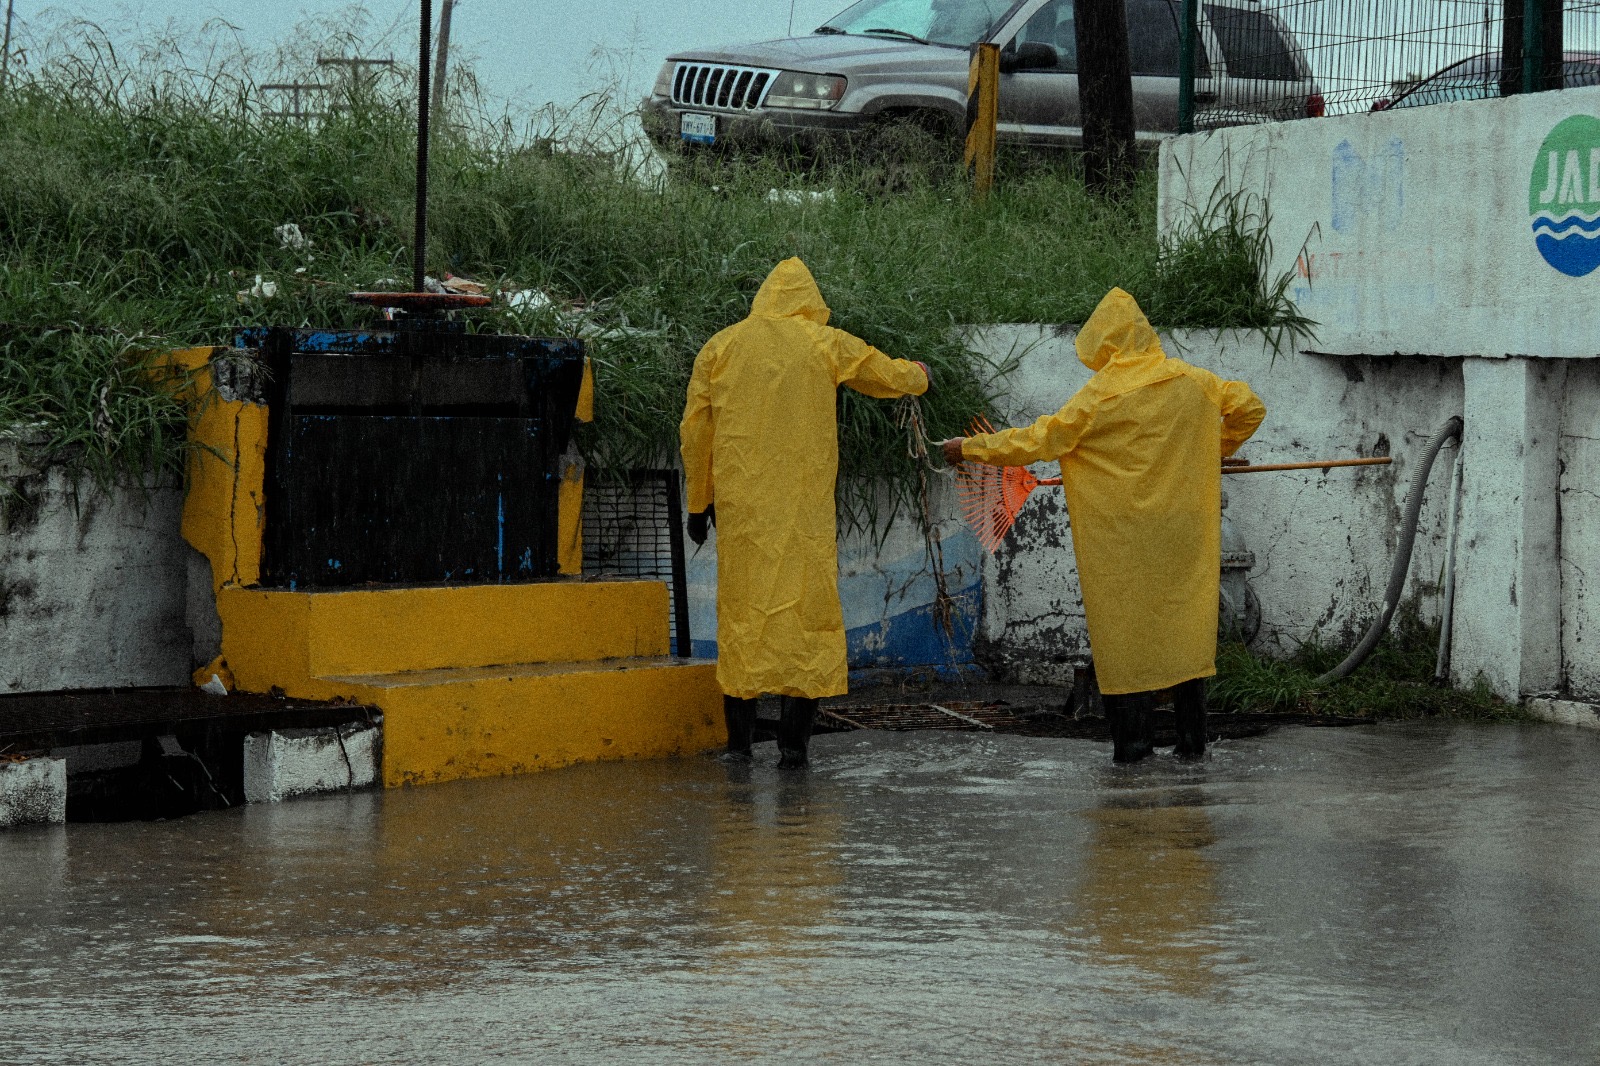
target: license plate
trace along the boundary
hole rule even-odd
[[[696,113],[683,113],[680,120],[680,133],[683,141],[705,144],[714,144],[716,140],[716,116]]]

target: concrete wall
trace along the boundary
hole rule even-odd
[[[0,457],[0,491],[7,494],[0,520],[0,693],[79,688],[177,685],[186,683],[191,667],[191,634],[185,618],[189,549],[179,535],[180,489],[171,485],[147,492],[119,489],[107,494],[90,483],[71,484],[58,470],[45,473],[22,468],[9,448]]]
[[[1229,130],[1175,139],[1163,147],[1159,219],[1164,235],[1178,233],[1219,194],[1250,193],[1271,212],[1272,273],[1293,272],[1289,293],[1299,310],[1318,323],[1313,347],[1341,371],[1420,387],[1386,388],[1384,421],[1421,429],[1452,404],[1464,417],[1458,580],[1451,678],[1462,685],[1483,678],[1505,697],[1553,692],[1600,700],[1594,567],[1600,564],[1600,457],[1596,454],[1600,324],[1593,313],[1600,247],[1600,87],[1577,90]],[[1319,403],[1368,405],[1376,399],[1314,387],[1292,398],[1297,411],[1316,418]],[[1432,371],[1385,369],[1397,354],[1431,356]],[[1307,559],[1338,569],[1327,539],[1303,544]]]
[[[1560,583],[1563,608],[1562,641],[1565,686],[1573,693],[1600,700],[1600,363],[1569,364],[1565,387],[1565,405],[1559,449],[1560,489]]]
[[[1600,324],[1591,312],[1600,260],[1600,121],[1600,86],[1534,95],[1231,129],[1173,139],[1162,146],[1160,223],[1164,233],[1179,227],[1220,188],[1264,196],[1272,213],[1273,273],[1296,271],[1294,297],[1301,310],[1320,323],[1315,348],[1329,353],[1584,357],[1600,356]],[[1541,214],[1566,233],[1564,240],[1534,229]]]

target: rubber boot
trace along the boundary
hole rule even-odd
[[[1174,691],[1174,709],[1178,741],[1173,754],[1182,759],[1199,759],[1204,756],[1207,742],[1206,721],[1207,713],[1206,680],[1202,677],[1178,685]]]
[[[758,707],[758,700],[739,698],[725,695],[723,702],[728,739],[727,752],[728,757],[747,759],[751,757],[752,735]]]
[[[1104,695],[1103,702],[1112,733],[1114,762],[1126,764],[1139,762],[1153,753],[1153,724],[1151,717],[1154,701],[1151,693],[1137,693],[1122,695]]]
[[[780,756],[778,767],[783,768],[796,768],[808,765],[808,746],[818,708],[818,699],[784,696],[782,700],[778,737]]]

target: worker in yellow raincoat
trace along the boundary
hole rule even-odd
[[[730,753],[748,756],[758,697],[766,693],[784,696],[779,735],[780,765],[804,765],[818,698],[847,692],[846,637],[838,592],[835,493],[838,459],[836,393],[841,384],[878,399],[923,394],[930,385],[926,365],[890,358],[853,335],[826,325],[831,314],[808,268],[796,257],[778,264],[756,294],[749,317],[711,337],[695,361],[680,429],[691,540],[703,544],[709,522],[718,528],[718,679],[724,694]]]
[[[1166,355],[1145,316],[1129,293],[1114,288],[1101,302],[1075,340],[1079,359],[1096,374],[1057,412],[1040,418],[1029,427],[945,441],[945,458],[1013,467],[1051,459],[1060,461],[1095,670],[1113,732],[1115,761],[1131,763],[1150,754],[1154,692],[1173,687],[1181,756],[1198,757],[1205,751],[1205,679],[1214,675],[1219,600],[1221,459],[1234,453],[1264,420],[1265,408],[1246,383],[1230,381]]]

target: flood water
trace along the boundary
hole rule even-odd
[[[365,1062],[714,1063],[789,1059],[808,1062],[1485,1064],[1594,1062],[1600,1055],[1600,734],[1538,725],[1427,724],[1292,730],[1216,746],[1208,764],[1111,767],[1107,744],[964,734],[838,734],[817,738],[810,774],[779,774],[770,744],[751,768],[704,759],[590,766],[520,778],[314,799],[150,823],[0,833],[0,1063],[332,1063]]]

